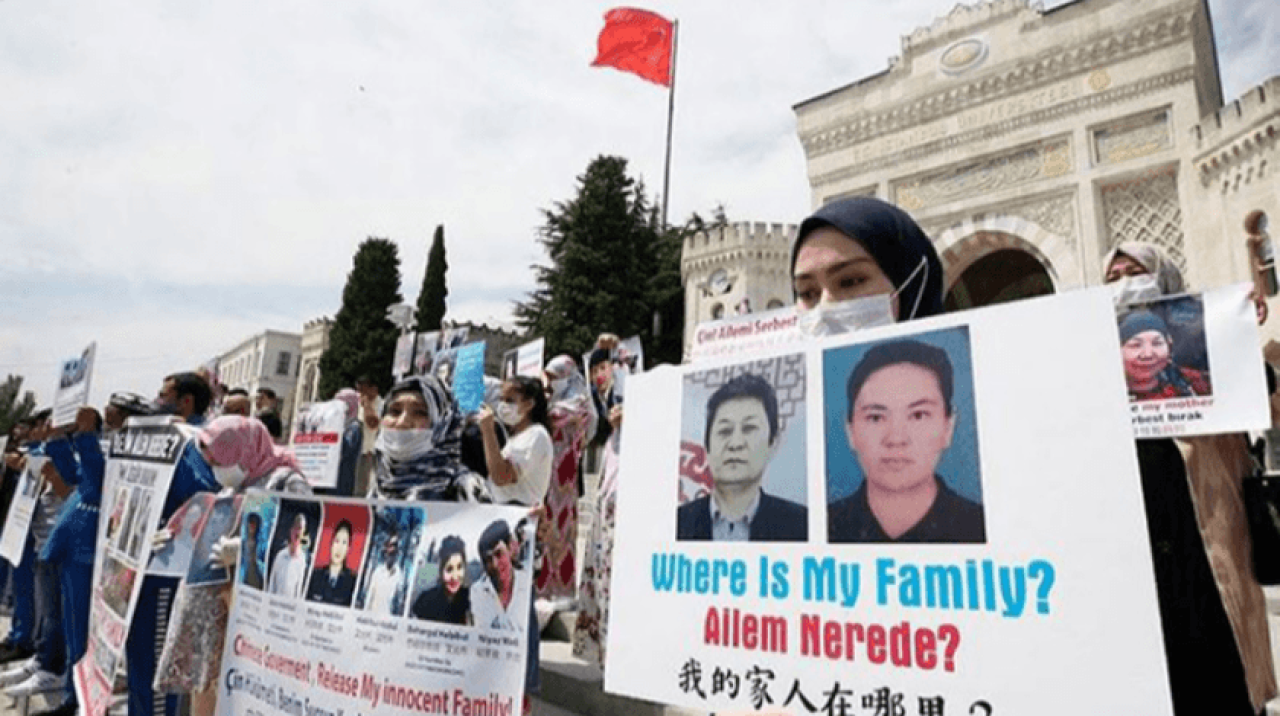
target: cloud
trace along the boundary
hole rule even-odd
[[[614,70],[589,67],[608,2],[468,4],[375,0],[365,3],[233,0],[201,5],[115,0],[86,4],[53,0],[0,5],[0,211],[0,301],[14,317],[0,325],[0,370],[22,373],[47,401],[59,361],[98,339],[102,361],[94,393],[125,387],[150,392],[166,372],[191,366],[267,327],[299,332],[306,319],[336,312],[353,252],[368,235],[390,237],[400,246],[403,295],[416,299],[434,226],[444,224],[449,260],[449,317],[509,324],[511,304],[534,287],[530,265],[545,260],[536,236],[543,209],[572,196],[576,178],[597,154],[622,155],[653,196],[661,191],[667,106],[665,89]],[[670,215],[674,222],[724,203],[731,220],[794,222],[809,210],[811,198],[791,107],[797,102],[882,70],[909,31],[951,11],[955,0],[808,2],[791,5],[715,0],[693,4],[663,1],[648,7],[680,21]],[[1212,0],[1228,98],[1278,71],[1280,31],[1273,0]]]

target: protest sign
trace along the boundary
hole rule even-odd
[[[141,574],[152,557],[153,538],[174,472],[189,438],[170,417],[130,418],[123,429],[111,438],[105,470],[89,617],[89,637],[85,655],[74,667],[76,694],[84,714],[102,716],[110,706],[115,675],[123,665],[125,640],[142,583]],[[185,533],[172,536],[165,548],[179,549],[178,542],[185,542],[184,554],[170,555],[151,573],[181,576],[187,574],[192,550],[189,535],[195,524],[187,525]],[[178,525],[195,511],[188,507],[179,519]]]
[[[429,373],[432,369],[435,355],[440,345],[440,330],[426,333],[420,333],[417,337],[417,344],[413,362],[415,375],[424,375]]]
[[[440,334],[438,351],[460,348],[468,342],[470,326],[453,326],[455,327],[443,329]]]
[[[61,366],[58,389],[55,394],[52,419],[53,425],[58,426],[69,424],[74,421],[78,409],[89,403],[89,393],[97,342],[90,344],[79,356],[63,361]]]
[[[540,379],[543,371],[545,348],[545,338],[540,338],[516,348],[517,353],[515,374]]]
[[[639,336],[634,336],[619,342],[618,346],[610,351],[610,362],[612,373],[612,393],[619,398],[623,397],[627,375],[642,373],[644,367],[643,352],[643,347]],[[591,351],[582,355],[584,371],[589,383],[595,383],[590,366]]]
[[[478,410],[484,398],[484,363],[486,343],[482,341],[467,344],[456,351],[456,371],[452,388],[461,410],[465,413],[470,413]]]
[[[397,339],[393,360],[393,373],[397,378],[401,378],[409,374],[412,366],[415,341],[415,333],[403,333]]]
[[[799,318],[794,306],[701,323],[696,328],[689,346],[688,363],[698,363],[712,358],[746,354],[784,347],[808,340],[798,329]]]
[[[700,709],[846,713],[942,713],[1078,714],[1081,684],[1106,696],[1108,713],[1169,714],[1171,705],[1143,505],[1108,292],[1095,289],[845,334],[784,349],[633,376],[626,423],[643,429],[623,428],[609,639],[628,648],[610,650],[604,680],[608,692]],[[687,444],[701,444],[708,489],[723,479],[716,522],[707,496],[690,500]],[[672,406],[683,405],[681,419],[671,420]]]
[[[197,534],[185,583],[189,586],[224,583],[230,581],[231,576],[228,568],[215,563],[212,558],[213,546],[220,537],[234,535],[238,530],[236,520],[242,496],[218,497],[211,493],[200,493],[191,500],[200,504],[204,515],[197,528]]]
[[[313,487],[332,488],[337,486],[342,444],[342,436],[347,424],[346,405],[340,399],[311,404],[300,410],[290,444],[305,476]]]
[[[306,704],[323,704],[326,713],[424,713],[516,716],[521,707],[532,572],[533,527],[524,508],[296,497],[251,490],[241,509],[242,548],[219,681],[218,715],[254,713],[264,716],[294,716]]]
[[[40,494],[44,486],[43,467],[50,459],[44,456],[28,454],[27,463],[18,481],[0,537],[0,556],[14,566],[20,565],[23,559],[27,538]]]
[[[1239,284],[1197,294],[1188,294],[1117,306],[1116,317],[1134,435],[1140,438],[1197,435],[1269,429],[1271,422],[1262,353],[1258,345],[1256,309],[1249,295],[1252,284]]]

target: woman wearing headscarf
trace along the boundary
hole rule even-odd
[[[824,206],[801,223],[793,246],[791,260],[793,287],[802,322],[812,326],[811,333],[826,333],[857,328],[861,313],[847,311],[854,299],[886,300],[893,320],[902,321],[938,315],[943,311],[943,275],[941,262],[929,239],[911,217],[895,206],[870,197],[858,197],[833,202]]]
[[[394,386],[383,407],[381,425],[374,447],[374,475],[369,494],[371,498],[411,501],[490,501],[481,481],[461,463],[461,442],[464,420],[452,395],[435,376],[415,376],[404,380]]]
[[[1242,478],[1253,470],[1247,436],[1239,433],[1175,439],[1144,439],[1136,441],[1170,685],[1176,714],[1259,714],[1276,692],[1264,595],[1251,570],[1251,547],[1242,494]],[[1175,265],[1155,246],[1130,242],[1109,253],[1103,267],[1108,283],[1152,276],[1159,296],[1183,291],[1183,280]]]
[[[1166,322],[1152,311],[1134,310],[1123,316],[1119,323],[1120,341],[1127,386],[1131,401],[1161,400],[1170,398],[1209,395],[1211,391],[1208,373],[1178,365],[1172,358],[1174,344],[1172,334]]]
[[[364,427],[359,418],[359,395],[353,388],[343,388],[335,394],[334,399],[343,403],[346,414],[346,421],[343,432],[340,452],[337,483],[331,492],[340,496],[356,496],[356,490],[358,465],[363,443]]]
[[[567,355],[561,355],[548,362],[544,370],[544,381],[549,393],[549,414],[553,447],[553,466],[550,486],[545,500],[546,510],[539,529],[543,550],[537,572],[537,595],[541,600],[573,599],[576,593],[576,550],[578,514],[578,467],[581,454],[595,427],[596,414],[587,385],[575,361]]]
[[[220,669],[230,604],[231,584],[187,585],[184,580],[178,591],[155,681],[156,690],[172,693],[191,692],[192,716],[207,716],[213,713],[216,702],[216,682]],[[311,494],[312,490],[292,452],[276,445],[266,427],[258,419],[226,414],[212,421],[199,432],[195,442],[222,489],[218,497],[236,497],[233,511],[239,511],[239,498],[248,489],[255,488],[295,494]],[[234,565],[239,551],[240,538],[227,535],[218,539],[209,558],[228,567]]]
[[[843,333],[865,327],[940,315],[943,311],[943,266],[930,240],[908,214],[897,207],[872,197],[857,197],[828,203],[800,224],[791,253],[793,288],[802,329],[813,336]],[[787,712],[776,710],[756,714]]]
[[[445,536],[438,551],[438,570],[437,583],[420,594],[414,601],[410,612],[413,617],[423,620],[461,625],[472,624],[469,588],[466,578],[467,567],[464,541],[455,535]]]

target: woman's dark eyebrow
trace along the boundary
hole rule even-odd
[[[861,257],[842,261],[823,267],[822,273],[828,275],[833,274],[851,266],[862,263],[876,263],[871,257]],[[813,273],[808,272],[797,274],[793,277],[793,281],[798,281],[813,278]]]

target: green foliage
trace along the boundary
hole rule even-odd
[[[416,332],[427,332],[439,330],[446,311],[446,299],[448,295],[446,276],[448,266],[444,241],[444,230],[442,225],[438,225],[430,248],[423,281],[417,301],[417,315]]]
[[[579,179],[576,197],[545,210],[540,239],[551,260],[551,266],[534,266],[538,285],[525,301],[514,307],[518,323],[528,335],[545,337],[548,357],[563,353],[578,356],[590,349],[599,333],[612,332],[623,338],[640,334],[649,363],[680,361],[684,308],[679,263],[684,230],[663,231],[655,207],[646,196],[643,184],[627,175],[627,161],[621,157],[601,156],[593,160]],[[661,333],[654,339],[654,312],[660,316]]]
[[[321,378],[319,388],[320,395],[329,396],[341,388],[351,386],[364,376],[376,383],[383,394],[389,391],[392,381],[391,371],[398,330],[386,317],[388,307],[402,301],[400,291],[400,260],[396,244],[385,238],[370,237],[361,243],[353,259],[353,266],[344,289],[342,306],[335,317],[329,338],[329,345],[320,360]]]
[[[8,375],[5,381],[0,384],[0,436],[8,434],[14,424],[36,412],[36,399],[32,391],[22,392],[21,387],[24,380],[22,376]]]

